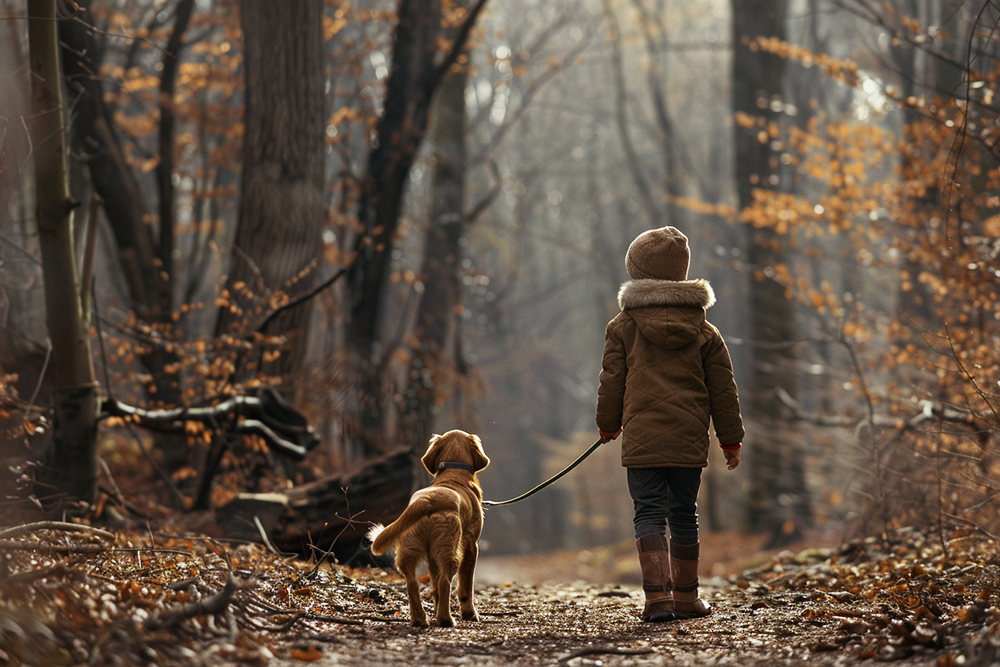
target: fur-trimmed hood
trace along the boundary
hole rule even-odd
[[[678,281],[648,279],[630,280],[622,285],[618,294],[619,307],[623,310],[651,306],[697,306],[707,309],[716,303],[715,294],[708,280],[701,279]]]
[[[708,281],[703,279],[680,281],[672,281],[652,279],[639,279],[624,283],[619,292],[618,299],[622,312],[618,317],[628,317],[634,320],[642,336],[659,347],[674,349],[687,345],[698,338],[706,324],[706,309],[715,303],[715,295]]]

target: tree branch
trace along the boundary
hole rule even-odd
[[[273,452],[301,461],[319,442],[314,430],[302,415],[270,388],[261,387],[257,396],[235,396],[212,406],[149,410],[129,405],[113,398],[106,399],[102,405],[102,417],[116,417],[129,418],[148,429],[171,432],[182,431],[185,423],[190,421],[210,424],[239,422],[229,430],[238,433],[254,433],[262,437]]]
[[[267,326],[272,321],[282,313],[295,307],[314,297],[331,285],[347,273],[349,267],[340,269],[327,279],[307,292],[274,309],[255,329],[255,333],[263,332]]]
[[[431,91],[436,90],[440,85],[449,71],[465,48],[470,33],[479,15],[485,6],[488,0],[477,0],[460,26],[449,51],[437,68],[431,82]]]
[[[907,419],[889,415],[871,414],[870,417],[856,418],[845,415],[828,415],[806,412],[797,401],[781,387],[775,390],[780,401],[791,410],[795,419],[826,427],[836,427],[855,428],[864,422],[870,422],[874,427],[904,431],[911,430],[923,423],[933,419],[945,422],[962,424],[975,427],[981,422],[981,418],[973,413],[949,407],[937,401],[924,400],[919,403],[921,411]]]

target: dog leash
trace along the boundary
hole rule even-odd
[[[599,438],[594,444],[575,460],[560,472],[528,491],[520,495],[510,499],[502,501],[483,501],[483,506],[498,506],[514,504],[523,500],[537,493],[552,484],[571,471],[598,448],[602,443],[602,439]]]

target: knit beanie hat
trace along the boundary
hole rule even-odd
[[[626,268],[629,275],[633,280],[644,279],[654,279],[676,281],[686,280],[689,266],[690,254],[686,236],[676,228],[669,226],[647,231],[641,234],[631,243],[626,256]]]

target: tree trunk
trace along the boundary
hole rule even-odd
[[[387,84],[384,110],[376,129],[377,142],[370,153],[360,201],[358,219],[363,228],[355,247],[357,257],[348,275],[351,307],[347,338],[354,387],[360,394],[355,409],[363,441],[377,452],[386,446],[381,443],[387,406],[381,386],[382,352],[378,347],[379,325],[394,239],[398,226],[408,175],[426,131],[437,70],[435,58],[441,33],[441,1],[400,0],[391,68]]]
[[[353,429],[364,448],[370,452],[385,452],[392,447],[386,443],[387,395],[382,380],[386,360],[392,351],[379,347],[380,320],[384,307],[385,289],[409,173],[427,130],[432,97],[463,50],[472,27],[488,0],[475,0],[471,2],[460,25],[455,30],[449,51],[441,58],[437,57],[442,40],[442,9],[440,0],[400,0],[395,31],[393,53],[383,112],[379,118],[359,201],[358,218],[361,231],[354,245],[356,257],[347,276],[350,304],[350,317],[346,334],[350,382],[356,393],[348,410]]]
[[[410,365],[404,397],[401,434],[416,456],[422,454],[434,428],[435,417],[449,390],[449,377],[460,370],[456,368],[456,318],[461,317],[461,284],[459,275],[462,255],[462,241],[467,229],[465,206],[467,160],[465,91],[469,74],[464,70],[450,72],[444,80],[435,106],[433,196],[420,279],[423,285],[413,334],[414,346],[410,351]]]
[[[156,171],[159,199],[159,235],[158,254],[161,264],[161,270],[172,280],[166,281],[167,287],[158,294],[160,302],[159,311],[167,313],[171,312],[173,307],[172,287],[175,281],[174,260],[175,241],[174,236],[175,221],[173,176],[175,148],[174,144],[175,128],[174,98],[177,75],[184,35],[193,12],[194,0],[180,0],[176,10],[174,25],[164,51],[159,89],[159,102],[160,118],[158,134],[159,144],[159,160]]]
[[[629,98],[626,86],[624,40],[618,19],[610,0],[605,0],[604,12],[610,28],[611,58],[615,88],[615,111],[616,127],[625,152],[626,162],[638,193],[646,211],[648,220],[647,227],[663,219],[663,213],[658,199],[648,178],[647,171],[642,163],[630,133],[630,124],[628,116],[628,104]]]
[[[246,81],[245,128],[239,213],[235,241],[226,284],[231,306],[221,308],[216,333],[244,333],[253,329],[252,317],[271,308],[270,298],[279,291],[291,297],[308,290],[315,282],[316,264],[321,256],[324,209],[325,108],[322,18],[323,0],[293,0],[277,3],[266,0],[243,0],[241,7]],[[276,357],[259,366],[252,360],[245,370],[262,372],[288,395],[291,389],[290,378],[300,368],[305,350],[307,326],[312,312],[310,301],[277,317],[264,331],[265,336],[281,337]]]
[[[119,258],[137,317],[150,322],[151,308],[159,289],[156,284],[159,274],[153,270],[156,255],[153,240],[144,221],[146,210],[140,186],[128,164],[114,125],[111,110],[106,106],[101,79],[96,75],[103,61],[103,45],[95,38],[93,30],[85,22],[59,21],[59,35],[63,48],[64,69],[70,92],[79,94],[72,102],[74,139],[80,153],[85,155],[95,190],[104,199],[104,207],[119,253]],[[90,0],[82,0],[78,4],[89,17]]]
[[[99,75],[105,49],[93,29],[84,21],[63,20],[58,22],[65,74],[70,91],[79,95],[71,104],[75,154],[85,156],[94,189],[104,201],[104,211],[113,234],[132,307],[140,320],[158,329],[167,342],[149,341],[149,351],[138,357],[154,380],[147,389],[152,402],[164,405],[176,405],[180,400],[179,377],[164,370],[176,366],[177,354],[170,342],[172,337],[173,249],[173,216],[162,219],[164,205],[173,210],[173,188],[161,192],[160,242],[154,238],[152,226],[147,223],[148,211],[141,187],[128,163],[114,124],[113,113],[104,101],[104,90]],[[179,8],[174,30],[167,47],[161,79],[161,107],[170,110],[182,35],[191,14],[184,15],[185,0]],[[161,128],[161,153],[173,154],[173,116],[168,113],[165,130]],[[159,166],[160,180],[172,178],[172,158],[169,164]],[[90,16],[90,0],[80,0],[77,4],[86,18]]]
[[[670,53],[669,30],[666,24],[665,9],[661,3],[651,12],[646,10],[644,3],[640,0],[633,0],[633,4],[640,14],[640,21],[649,65],[646,72],[648,90],[654,113],[655,124],[658,130],[663,164],[663,187],[667,202],[667,217],[661,223],[684,227],[690,216],[687,210],[677,204],[685,193],[684,174],[691,174],[693,170],[684,150],[682,133],[678,133],[668,107],[667,93],[669,72],[664,62]]]
[[[748,434],[751,493],[748,519],[752,530],[770,532],[775,544],[794,538],[809,520],[809,508],[800,449],[790,425],[779,420],[783,410],[776,392],[780,387],[795,397],[797,393],[797,369],[789,348],[780,345],[796,340],[795,308],[784,287],[770,277],[772,268],[788,262],[783,247],[785,240],[769,229],[754,229],[749,243],[748,256],[753,275],[750,284],[751,341],[753,345],[750,382],[745,392],[747,413],[751,427]],[[781,94],[783,90],[785,63],[780,57],[748,47],[759,36],[785,38],[785,0],[733,0],[733,111],[764,122],[748,129],[737,124],[735,155],[737,189],[740,211],[752,205],[754,189],[778,189],[778,159],[770,148],[769,125],[781,123]]]
[[[31,133],[35,168],[36,216],[42,260],[47,326],[52,347],[50,371],[55,393],[55,411],[53,427],[54,453],[52,464],[52,482],[65,501],[94,502],[97,479],[97,390],[91,356],[89,336],[81,308],[73,244],[72,217],[74,202],[70,199],[67,169],[55,0],[28,0],[32,113]]]

